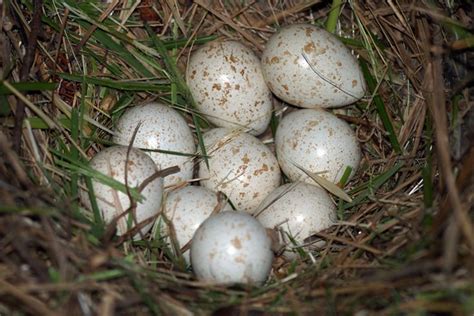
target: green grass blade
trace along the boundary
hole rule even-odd
[[[365,61],[361,60],[360,63],[362,71],[366,80],[369,91],[374,96],[373,101],[376,107],[378,114],[382,121],[384,127],[387,133],[391,144],[394,150],[399,154],[401,154],[402,150],[398,140],[392,123],[388,114],[384,103],[382,99],[375,90],[377,88],[377,84],[375,79],[371,74]]]
[[[162,41],[158,38],[148,25],[145,25],[146,29],[149,34],[156,49],[160,55],[171,78],[172,82],[176,83],[178,89],[187,102],[193,109],[197,108],[193,97],[183,77],[179,71],[177,66],[175,60],[169,56],[168,52]],[[191,110],[191,113],[195,127],[196,133],[198,140],[198,144],[200,152],[205,163],[208,168],[209,164],[207,156],[207,152],[202,137],[202,133],[200,127],[200,120],[198,116]]]
[[[127,189],[125,184],[97,171],[98,170],[93,169],[86,164],[76,160],[70,159],[72,158],[56,150],[52,149],[51,148],[51,152],[64,160],[56,159],[55,163],[59,166],[66,168],[72,172],[76,172],[86,177],[92,178],[98,181],[103,184],[108,186],[116,190],[127,194]],[[134,188],[130,187],[129,189],[132,197],[137,201],[141,201],[144,197]]]
[[[189,39],[187,38],[182,38],[184,39],[168,40],[164,40],[163,43],[164,48],[168,49],[177,48],[181,48],[185,46],[189,41]],[[204,44],[217,38],[219,38],[215,35],[209,35],[207,36],[203,36],[197,37],[193,40],[193,44],[195,45],[199,45]]]
[[[339,36],[336,36],[343,44],[357,48],[363,48],[365,47],[362,41],[350,38],[343,37]]]
[[[57,83],[41,82],[21,82],[17,83],[10,83],[10,85],[14,87],[17,91],[22,92],[42,91],[49,90],[55,90],[57,87]],[[7,95],[12,94],[11,90],[9,90],[0,80],[0,95]]]
[[[139,91],[162,92],[167,92],[170,90],[169,83],[163,80],[159,80],[143,82],[135,81],[119,81],[112,79],[106,79],[88,76],[77,75],[65,73],[60,73],[59,76],[64,79],[77,82],[107,87],[119,90],[132,91]]]
[[[125,61],[138,72],[141,76],[146,77],[153,77],[154,75],[141,63],[122,45],[113,40],[108,34],[101,30],[96,30],[93,35],[96,40],[103,45],[112,52],[117,55]]]
[[[76,282],[82,282],[88,280],[101,281],[105,281],[115,279],[122,277],[127,274],[124,271],[120,269],[108,269],[110,270],[101,271],[90,274],[88,274],[80,275]]]
[[[336,29],[337,23],[341,10],[342,4],[342,0],[333,0],[332,3],[328,18],[326,24],[326,30],[331,33],[334,33]]]
[[[104,58],[104,57],[97,54],[93,51],[86,47],[83,47],[83,54],[98,62],[98,63],[104,67],[109,71],[111,75],[115,77],[119,77],[123,75],[123,71],[119,66],[109,59]]]
[[[80,133],[79,122],[79,111],[74,107],[71,113],[71,136],[72,140],[79,144],[79,137]],[[76,197],[79,193],[79,175],[75,172],[71,172],[70,187],[71,196]],[[80,154],[78,150],[75,146],[71,146],[71,158],[77,161],[80,159]],[[77,200],[73,200],[72,207],[77,210],[78,209]],[[84,98],[81,98],[81,103],[83,103]]]
[[[355,189],[348,193],[352,195],[357,192],[361,192],[356,196],[354,197],[352,203],[345,203],[343,207],[344,209],[348,209],[353,207],[362,203],[385,183],[395,174],[403,167],[404,163],[403,161],[399,161],[393,166],[389,169],[380,175],[356,189]]]
[[[32,129],[50,129],[50,127],[41,117],[35,116],[31,116],[27,118],[26,118]],[[58,124],[68,130],[71,128],[71,122],[69,118],[64,115],[59,115],[55,120]],[[4,127],[12,127],[14,126],[14,122],[13,118],[7,118],[2,122]],[[0,110],[2,105],[1,100],[1,95],[0,98]],[[1,110],[0,112],[0,118],[2,115]],[[8,103],[4,103],[7,105],[8,107]]]
[[[84,178],[84,179],[86,186],[88,190],[88,196],[91,203],[92,210],[94,218],[94,222],[95,224],[103,227],[103,222],[104,224],[100,210],[98,206],[91,178],[85,177]]]
[[[353,168],[347,165],[342,176],[338,184],[339,187],[343,188],[347,182],[353,170]]]
[[[151,29],[148,25],[145,25],[147,31],[151,38],[153,43],[161,58],[170,77],[171,83],[175,83],[181,94],[185,97],[187,101],[189,101],[187,97],[190,93],[185,81],[177,67],[176,62],[168,53],[167,49],[162,42]],[[195,108],[193,100],[190,105]]]
[[[275,114],[275,112],[272,112],[270,123],[270,127],[272,134],[273,137],[275,137],[277,129],[279,123],[279,119]]]

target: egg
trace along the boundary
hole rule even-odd
[[[194,166],[191,155],[195,154],[196,148],[192,132],[185,120],[177,111],[166,105],[158,103],[149,103],[144,105],[134,106],[125,111],[116,124],[113,140],[116,144],[127,145],[131,142],[135,129],[139,128],[132,146],[144,149],[170,151],[174,153],[166,153],[155,151],[146,151],[159,168],[163,169],[174,166],[180,167],[180,172],[165,177],[164,182],[165,186],[172,186],[184,181],[192,179]]]
[[[250,133],[256,135],[263,133],[269,124],[272,111],[272,98],[271,93],[265,83],[261,69],[259,58],[247,47],[237,41],[223,41],[219,40],[208,43],[193,53],[187,66],[186,79],[190,90],[197,104],[197,108],[212,123],[219,127],[240,128],[247,127]]]
[[[199,225],[211,215],[214,211],[228,211],[232,210],[230,204],[225,201],[220,201],[218,197],[217,193],[203,187],[195,186],[189,186],[169,192],[165,200],[163,210],[164,215],[172,224],[179,247],[184,247],[192,238]],[[189,251],[184,251],[183,256],[188,263],[190,262],[189,255]],[[169,228],[165,225],[163,231],[164,234],[169,234]]]
[[[366,89],[366,85],[357,61],[346,46],[330,33],[319,27],[307,24],[295,24],[283,27],[268,40],[262,55],[262,70],[268,86],[274,94],[287,103],[304,108],[313,108],[322,107],[326,108],[342,106],[355,102],[364,96]]]
[[[209,169],[203,159],[199,165],[199,176],[201,179],[201,185],[215,191],[220,191],[226,194],[237,210],[250,211],[254,208],[272,191],[279,186],[281,175],[277,160],[271,150],[255,137],[247,133],[235,131],[225,128],[216,128],[204,133],[203,138],[207,153],[210,157],[208,159]]]
[[[272,192],[262,203],[262,210],[255,215],[264,227],[272,229],[276,228],[280,229],[283,242],[287,250],[286,255],[291,258],[294,258],[291,250],[294,245],[292,240],[287,235],[291,236],[298,245],[304,244],[305,240],[313,234],[328,228],[336,222],[336,208],[329,195],[324,189],[302,182],[284,184]]]
[[[353,176],[358,167],[361,157],[360,148],[354,132],[348,124],[327,111],[312,109],[302,109],[290,113],[283,117],[278,126],[275,136],[275,146],[278,160],[284,174],[293,181],[301,180],[311,184],[315,183],[301,168],[312,173],[315,173],[329,181],[336,183],[340,181],[347,167],[353,168],[348,180]]]
[[[226,211],[212,216],[203,222],[193,237],[191,245],[191,260],[193,271],[198,279],[206,282],[220,284],[243,283],[260,285],[267,279],[271,270],[273,255],[271,248],[271,240],[263,226],[253,217],[247,213],[234,211]]]
[[[151,158],[143,152],[137,149],[131,149],[127,160],[127,152],[128,148],[124,146],[114,146],[104,149],[99,152],[90,160],[89,165],[93,170],[110,177],[126,185],[131,188],[136,188],[144,183],[144,181],[157,172],[157,167]],[[130,198],[126,193],[113,189],[107,185],[93,179],[92,184],[98,207],[105,223],[109,224],[131,206]],[[135,214],[137,224],[146,220],[153,219],[159,212],[161,205],[163,189],[163,178],[156,178],[144,187],[141,193],[144,199],[136,204]],[[129,215],[124,215],[117,223],[117,235],[123,235],[128,231],[127,222]],[[88,192],[83,189],[80,193],[80,199],[84,206],[91,210],[92,208]],[[140,230],[142,234],[146,234],[153,225],[154,219]],[[133,239],[140,239],[140,235],[138,232]],[[125,169],[127,169],[127,183],[125,176]],[[132,222],[132,229],[136,223]]]

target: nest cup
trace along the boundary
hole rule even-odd
[[[81,315],[140,315],[367,314],[472,314],[474,233],[473,215],[474,169],[474,113],[472,109],[473,5],[468,1],[347,1],[159,2],[93,1],[85,2],[37,0],[31,2],[0,2],[0,181],[0,315],[55,315],[69,313]],[[198,222],[229,211],[249,220],[265,251],[263,276],[253,277],[252,252],[245,257],[218,254],[220,266],[205,263],[212,255],[199,253],[201,273],[192,273],[193,249],[187,214],[194,209],[183,198],[194,196],[211,176]],[[175,124],[164,128],[161,121],[141,113],[122,139],[116,130],[124,116],[149,104],[161,107],[184,126],[185,136]],[[136,180],[131,156],[174,157],[187,176],[178,176],[178,169],[155,161],[144,179]],[[121,144],[120,173],[104,162],[99,173],[89,162],[99,153]],[[235,238],[231,221],[216,228],[224,237],[218,239],[236,252],[251,239],[244,233]],[[120,217],[105,220],[93,188],[99,183],[106,191],[107,205],[121,205]],[[299,186],[323,195],[321,207],[297,190],[292,196],[299,204],[289,205],[283,195]],[[224,283],[212,282],[218,270],[243,272],[244,279],[226,278]],[[145,200],[159,203],[139,221],[133,216]],[[258,155],[237,147],[238,139],[252,139]],[[169,142],[187,141],[186,146],[159,146],[167,131],[174,134]],[[267,181],[266,200],[250,181],[259,178]],[[343,135],[357,145],[330,143],[332,135]],[[293,216],[264,213],[283,205]],[[208,147],[209,137],[218,129],[228,131]],[[207,51],[213,55],[201,64],[192,54]],[[307,212],[318,229],[302,229]],[[340,122],[334,125],[318,122],[320,115]],[[159,197],[153,196],[149,184],[159,182]],[[351,160],[335,159],[339,154],[353,150]],[[307,40],[313,37],[330,39],[331,45]],[[308,140],[302,133],[318,134],[321,138]],[[224,269],[231,259],[235,269]],[[268,182],[264,174],[275,172]],[[143,138],[142,131],[155,131]],[[342,49],[346,60],[338,59]],[[324,212],[324,221],[315,215]],[[302,115],[300,121],[287,121]],[[222,170],[212,173],[217,164]]]

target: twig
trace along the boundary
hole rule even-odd
[[[38,36],[41,30],[42,4],[42,0],[34,0],[34,6],[33,19],[31,25],[31,30],[29,35],[26,49],[26,53],[24,57],[20,75],[20,81],[24,82],[28,80],[31,68],[33,63],[36,51],[37,43]],[[15,123],[13,135],[13,147],[16,152],[19,153],[21,146],[21,137],[22,133],[23,121],[25,117],[25,103],[21,100],[19,100],[16,111],[15,116]]]
[[[474,148],[471,148],[469,152],[464,156],[462,160],[459,168],[460,172],[456,181],[456,184],[458,188],[466,190],[473,183],[474,175]],[[434,222],[431,229],[431,234],[438,234],[443,227],[446,222],[451,210],[450,205],[449,198],[445,197],[440,206],[439,211],[435,218]]]
[[[4,296],[6,295],[10,295],[14,297],[25,304],[29,310],[33,312],[33,314],[49,316],[50,315],[58,315],[54,311],[50,310],[45,304],[38,299],[26,293],[19,289],[15,286],[3,280],[0,280],[0,295]]]
[[[465,238],[471,250],[474,251],[474,231],[469,217],[463,208],[452,170],[452,165],[450,156],[446,110],[445,98],[443,90],[443,83],[441,57],[436,55],[427,65],[426,78],[431,81],[428,88],[425,92],[428,103],[433,119],[435,127],[436,145],[440,166],[440,171],[445,179],[445,183],[448,199],[456,219],[457,224]],[[449,270],[449,266],[444,268]],[[445,250],[449,252],[454,250]],[[448,256],[446,252],[444,256]]]
[[[326,234],[322,232],[317,232],[312,235],[314,235],[323,238],[327,240],[332,240],[358,248],[372,253],[376,255],[379,255],[383,252],[373,247],[366,245],[362,243],[359,243],[343,238],[332,235]]]
[[[254,1],[250,1],[249,3],[239,10],[231,15],[230,18],[231,19],[233,20],[234,19],[240,15],[252,6],[256,1],[257,0],[252,0]],[[225,23],[221,21],[217,23],[208,30],[206,30],[206,34],[213,34],[222,27]]]
[[[279,13],[270,15],[267,19],[262,20],[261,22],[254,26],[254,27],[259,28],[267,26],[279,21],[288,16],[305,10],[316,4],[317,4],[323,1],[320,0],[314,0],[308,2],[304,1],[300,4],[298,4],[284,11],[280,12]]]
[[[232,28],[239,33],[247,40],[253,44],[259,51],[263,51],[263,47],[262,45],[253,35],[242,28],[234,22],[233,22],[231,18],[220,13],[207,5],[201,0],[196,0],[195,3],[199,5],[214,15]]]
[[[89,39],[90,37],[97,28],[98,26],[97,24],[93,24],[88,30],[81,40],[79,44],[75,47],[74,51],[75,55],[79,53],[81,49]],[[114,0],[100,16],[97,22],[100,23],[104,21],[111,13],[119,3],[119,1],[118,0]],[[65,12],[69,12],[69,10]]]

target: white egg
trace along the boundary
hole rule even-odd
[[[143,152],[137,149],[131,149],[127,161],[127,152],[128,148],[124,146],[114,146],[105,149],[96,154],[91,160],[89,164],[91,168],[124,184],[132,188],[137,188],[147,179],[157,172],[157,167],[151,158]],[[101,211],[104,222],[108,224],[131,206],[130,199],[126,193],[114,189],[96,180],[92,180],[93,188],[99,210]],[[159,212],[161,205],[163,189],[163,178],[157,178],[148,184],[147,184],[141,193],[143,200],[137,203],[135,212],[136,218],[136,222],[140,223],[156,216]],[[117,234],[122,235],[128,231],[127,222],[129,215],[124,215],[117,223]],[[80,192],[80,199],[86,208],[92,209],[88,193],[84,190]],[[142,234],[146,234],[153,224],[154,220],[153,220],[141,229]],[[140,239],[138,232],[133,239]],[[125,176],[125,169],[127,169],[127,183]],[[133,220],[131,228],[135,226],[135,222]]]
[[[245,127],[250,129],[250,133],[256,135],[263,133],[269,124],[272,110],[272,98],[271,93],[264,81],[259,59],[249,48],[235,41],[214,41],[208,43],[196,51],[191,57],[187,68],[186,77],[187,83],[196,102],[198,110],[207,117],[209,121],[219,127],[240,128]]]
[[[291,254],[291,250],[295,246],[289,236],[291,236],[298,245],[303,245],[305,240],[313,234],[328,228],[334,224],[336,220],[336,208],[329,195],[324,189],[302,182],[284,184],[272,192],[262,203],[262,210],[255,215],[264,227],[272,229],[277,228],[281,230],[284,244],[287,248],[286,255],[292,258]]]
[[[343,106],[357,101],[365,95],[366,85],[357,61],[346,46],[330,33],[316,26],[307,24],[294,24],[282,28],[268,40],[262,56],[262,68],[267,84],[274,94],[287,103],[304,108],[331,107]]]
[[[217,128],[204,133],[203,137],[208,156],[209,168],[206,165],[204,160],[200,161],[199,177],[202,178],[201,185],[215,191],[220,191],[226,194],[237,210],[251,211],[272,191],[279,186],[281,175],[277,160],[271,150],[255,137],[247,133],[234,131],[226,128]]]
[[[162,169],[174,166],[178,166],[181,170],[179,172],[166,177],[164,181],[165,186],[170,186],[191,179],[193,175],[193,164],[191,155],[195,153],[196,148],[192,132],[183,117],[175,110],[166,105],[157,103],[150,103],[145,105],[135,106],[125,111],[118,121],[115,128],[114,142],[121,145],[127,145],[130,143],[135,130],[139,126],[138,132],[132,146],[144,149],[170,151],[175,153],[166,153],[154,151],[145,151],[151,157],[158,167]],[[179,153],[188,155],[180,155]]]
[[[273,257],[273,253],[271,249],[271,241],[264,227],[253,217],[243,212],[227,211],[209,217],[197,230],[192,240],[191,249],[191,260],[193,271],[198,279],[212,283],[223,284],[238,283],[261,284],[267,279],[271,269]]]
[[[228,211],[232,210],[230,204],[225,201],[219,201],[217,193],[203,187],[195,186],[189,186],[169,192],[164,203],[164,215],[172,224],[179,247],[184,247],[192,238],[199,225],[211,215],[215,211]],[[189,251],[187,251],[182,254],[189,264]],[[165,226],[163,230],[164,234],[169,234],[169,229]]]
[[[282,118],[278,126],[275,137],[275,145],[278,160],[284,174],[293,181],[301,180],[311,184],[315,183],[301,168],[316,174],[334,183],[339,182],[348,166],[352,168],[351,176],[356,172],[361,158],[360,147],[353,131],[347,123],[327,111],[312,109],[302,109],[290,113]]]

